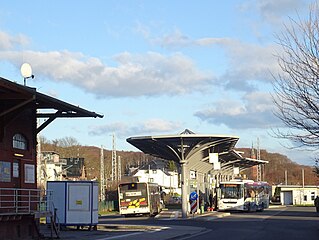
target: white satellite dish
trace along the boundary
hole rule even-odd
[[[20,70],[22,75],[24,79],[24,85],[26,85],[26,79],[29,78],[34,78],[34,75],[32,75],[32,70],[31,65],[27,63],[23,63]]]

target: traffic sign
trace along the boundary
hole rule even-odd
[[[196,201],[198,198],[198,194],[194,191],[195,192],[191,192],[189,198],[191,201]]]

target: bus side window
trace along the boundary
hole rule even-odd
[[[246,189],[245,199],[246,198],[250,198],[251,196],[251,189],[247,188],[249,189]]]

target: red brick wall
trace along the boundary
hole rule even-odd
[[[10,162],[10,173],[11,177],[9,182],[5,182],[0,179],[0,188],[36,188],[36,123],[35,108],[29,105],[28,104],[29,108],[20,109],[9,117],[4,118],[0,127],[3,128],[3,137],[0,141],[0,162]],[[28,141],[28,146],[27,150],[15,149],[12,144],[13,140],[13,136],[18,133],[22,134]],[[25,165],[30,163],[29,167],[34,164],[34,183],[25,183]],[[19,167],[18,171],[13,167],[18,165]]]

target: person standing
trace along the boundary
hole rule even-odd
[[[212,193],[210,193],[209,198],[209,206],[211,212],[213,209],[213,197]]]
[[[316,208],[316,212],[319,212],[319,196],[317,196],[314,201],[314,204]]]

